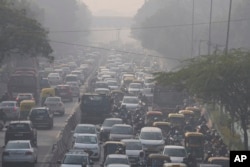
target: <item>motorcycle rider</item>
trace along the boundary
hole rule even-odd
[[[0,109],[0,121],[3,121],[4,126],[5,125],[7,117],[4,111],[2,110],[4,109]]]

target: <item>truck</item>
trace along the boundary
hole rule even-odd
[[[176,112],[176,109],[177,111],[179,107],[183,106],[185,99],[189,98],[188,97],[187,93],[176,88],[171,86],[164,86],[156,84],[156,85],[153,91],[153,110],[158,110],[163,112],[163,114],[167,116],[168,114],[169,113]]]
[[[81,117],[80,121],[81,123],[98,124],[102,124],[105,118],[111,117],[111,114],[113,106],[113,102],[112,97],[106,94],[88,93],[84,93],[80,98],[80,112]]]

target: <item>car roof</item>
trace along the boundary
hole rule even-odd
[[[111,127],[131,127],[132,129],[132,126],[127,124],[115,124]]]
[[[106,157],[113,158],[128,158],[128,156],[124,154],[110,154]]]
[[[30,140],[9,140],[8,143],[30,143]]]
[[[70,150],[64,154],[67,155],[81,155],[88,156],[88,153],[87,153],[82,150],[80,150],[76,149],[78,150],[72,149]]]
[[[185,149],[185,147],[184,146],[172,145],[166,145],[165,144],[164,149],[167,148],[180,149]]]
[[[82,126],[95,127],[97,126],[93,124],[77,124],[78,127]]]
[[[31,124],[31,121],[29,120],[20,120],[18,121],[12,121],[8,124],[11,124],[22,123]]]
[[[138,139],[122,139],[121,141],[125,143],[128,142],[136,142],[140,143],[142,142]]]
[[[0,103],[16,103],[16,101],[3,101]]]
[[[130,165],[124,164],[111,164],[107,165],[107,167],[130,167]]]
[[[98,137],[97,136],[97,134],[92,134],[86,133],[82,133],[78,135],[77,136],[77,137],[88,136]]]
[[[122,98],[133,98],[138,99],[138,97],[136,96],[125,96]]]
[[[120,118],[107,118],[104,120],[121,120],[122,122],[122,119]]]
[[[141,132],[162,132],[160,128],[156,127],[143,127],[141,130]]]

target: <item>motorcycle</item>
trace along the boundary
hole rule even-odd
[[[4,130],[3,129],[5,125],[3,120],[0,120],[0,130]]]

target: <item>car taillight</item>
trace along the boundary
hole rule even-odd
[[[15,107],[14,106],[13,111],[17,111],[17,107]]]
[[[20,98],[16,98],[16,101],[20,100],[18,99]]]
[[[9,154],[9,152],[4,151],[3,154],[3,156],[8,156]]]
[[[32,155],[32,152],[31,151],[27,151],[26,153],[25,151],[25,155]]]

